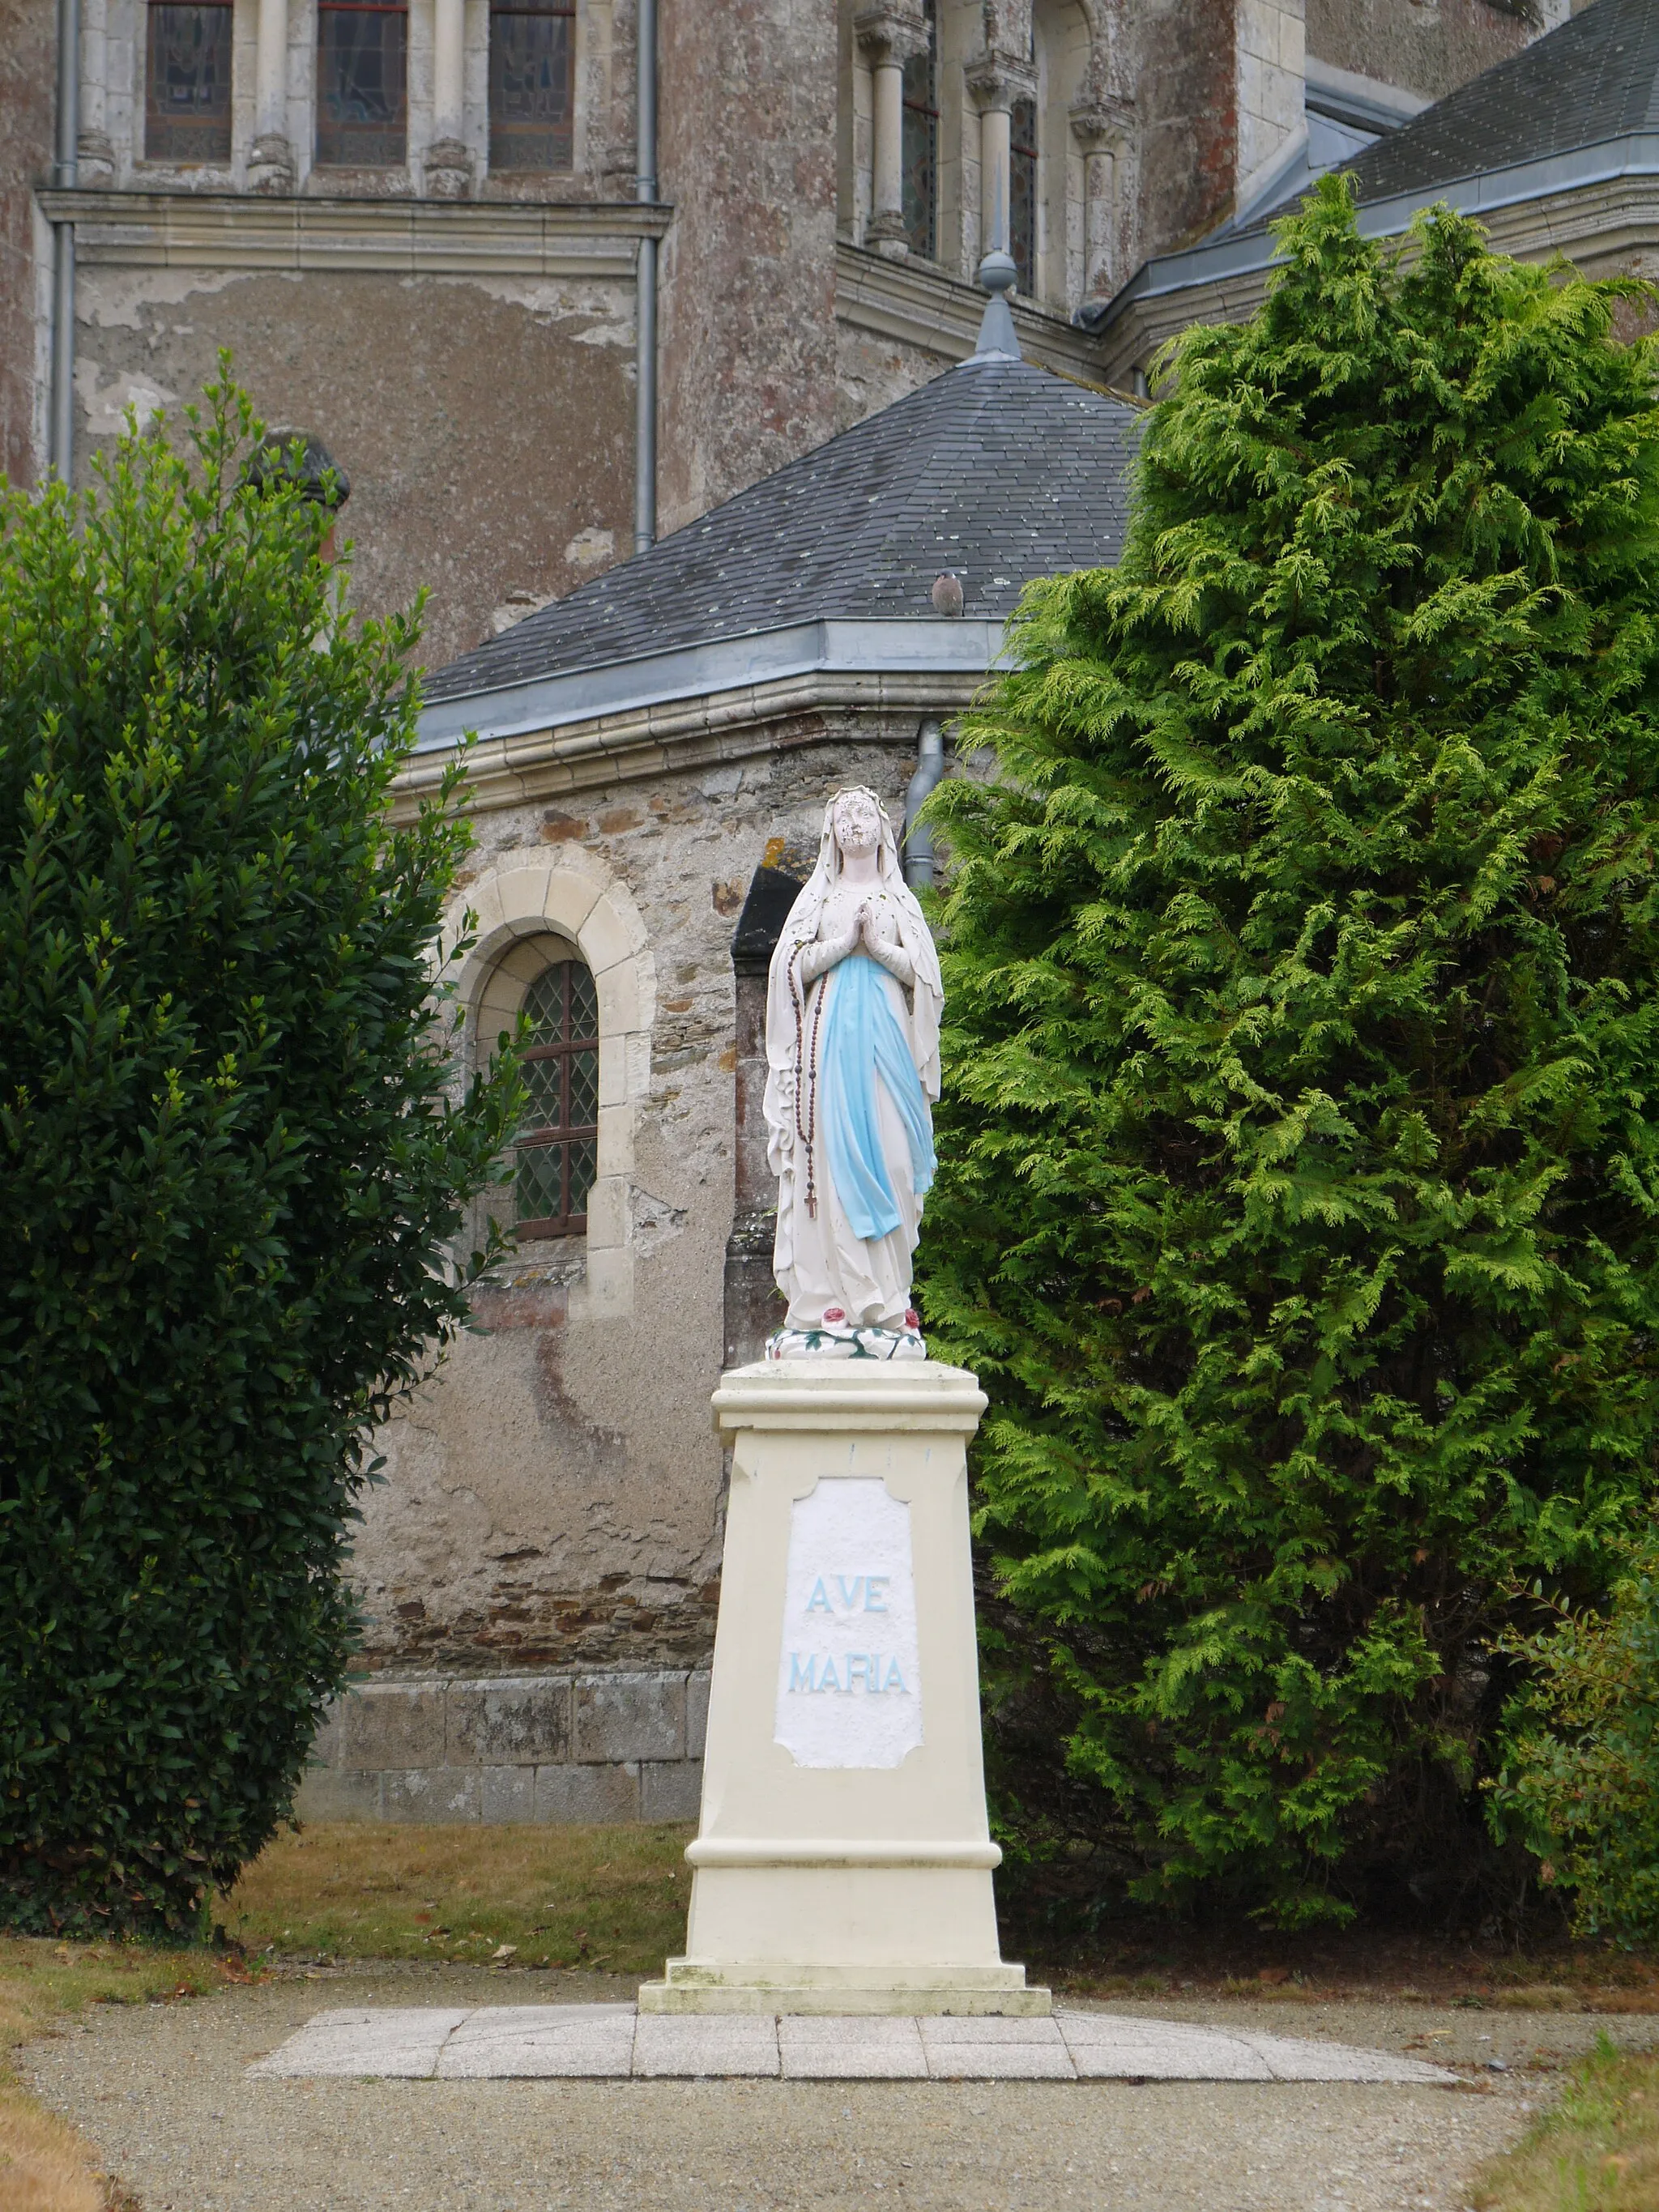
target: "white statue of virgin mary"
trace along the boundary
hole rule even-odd
[[[789,1304],[785,1323],[767,1347],[773,1358],[817,1352],[834,1356],[926,1357],[910,1297],[912,1257],[934,1164],[930,1106],[939,1092],[939,1034],[943,994],[938,955],[919,904],[903,879],[892,826],[875,793],[856,787],[835,793],[825,808],[817,863],[792,909],[772,958],[769,987],[765,1103],[769,1163],[780,1182],[774,1272]]]

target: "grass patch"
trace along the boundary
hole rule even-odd
[[[682,1825],[576,1826],[471,1825],[449,1826],[337,1822],[312,1824],[275,1838],[217,1905],[227,1932],[250,1953],[493,1962],[520,1967],[593,1967],[620,1974],[659,1974],[665,1957],[683,1949],[690,1878],[682,1855],[692,1830]]]
[[[1603,2035],[1593,2052],[1573,2069],[1559,2102],[1534,2122],[1516,2148],[1485,2168],[1471,2198],[1480,2212],[1651,2212],[1659,2201],[1659,2057],[1620,2054]]]
[[[222,1979],[225,1966],[206,1952],[159,1951],[135,1944],[77,1944],[0,1934],[0,2202],[8,2212],[101,2212],[122,2201],[93,2165],[92,2154],[73,2130],[46,2110],[15,2081],[7,2064],[11,2051],[93,2002],[136,2003],[199,1993]]]

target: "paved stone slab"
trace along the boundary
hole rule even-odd
[[[468,2016],[466,2010],[432,2008],[328,2010],[315,2016],[304,2028],[248,2070],[253,2076],[376,2076],[429,2077],[434,2074],[441,2051],[450,2035]]]
[[[951,2016],[922,2019],[918,2025],[932,2079],[1076,2079],[1076,2069],[1057,2022],[1053,2017]]]
[[[635,2008],[629,2003],[565,2007],[489,2007],[470,2014],[459,2024],[443,2048],[436,2069],[438,2078],[601,2078],[629,2075],[632,2067]]]
[[[790,2079],[926,2079],[929,2069],[915,2019],[874,2016],[785,2015],[777,2022],[782,2074]]]
[[[1275,2078],[1264,2056],[1249,2042],[1214,2029],[1185,2023],[1154,2021],[1130,2016],[1063,2012],[1055,2016],[1079,2079],[1269,2080]]]
[[[447,2079],[785,2077],[798,2080],[1130,2080],[1367,2082],[1417,2086],[1453,2085],[1458,2077],[1430,2063],[1382,2051],[1135,2016],[1064,2010],[1050,2018],[701,2014],[636,2015],[631,2002],[583,2005],[385,2008],[325,2011],[248,2071],[255,2076],[404,2076]]]
[[[1396,2054],[1320,2041],[1249,2034],[1239,2039],[1251,2045],[1264,2058],[1276,2080],[1287,2081],[1381,2082],[1419,2085],[1445,2085],[1458,2078],[1443,2069]]]
[[[779,2038],[776,2020],[767,2015],[641,2014],[637,2021],[633,2053],[633,2073],[639,2077],[776,2076],[780,2070]]]
[[[927,2051],[929,2077],[939,2081],[998,2080],[1078,2080],[1078,2068],[1063,2045],[1050,2048],[1025,2045],[945,2045]]]

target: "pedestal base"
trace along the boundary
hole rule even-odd
[[[890,1359],[776,1358],[726,1374],[714,1402],[734,1449],[698,1837],[685,1854],[694,1873],[685,1954],[639,1993],[645,2013],[1046,2016],[1051,1998],[999,1955],[992,1875],[1002,1855],[988,1832],[981,1752],[964,1448],[986,1401],[971,1375],[918,1358]]]
[[[850,1968],[846,1979],[831,1978],[825,1967],[785,1962],[736,1968],[691,1959],[670,1959],[663,1981],[641,1985],[637,2005],[641,2014],[797,2014],[884,2016],[1048,2016],[1053,2008],[1048,1988],[1025,1986],[1022,1966],[1005,1964],[995,1967],[915,1966],[894,1972],[872,1970],[860,1978]]]

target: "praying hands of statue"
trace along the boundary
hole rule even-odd
[[[800,957],[799,971],[802,990],[809,988],[814,981],[859,950],[865,950],[908,991],[914,981],[914,963],[900,943],[884,941],[879,933],[879,915],[872,902],[861,902],[848,929],[841,935],[823,939],[805,948]]]
[[[914,981],[914,966],[909,956],[896,939],[892,942],[884,941],[878,933],[878,917],[873,907],[867,902],[860,908],[855,925],[864,949],[905,988],[908,989]]]

